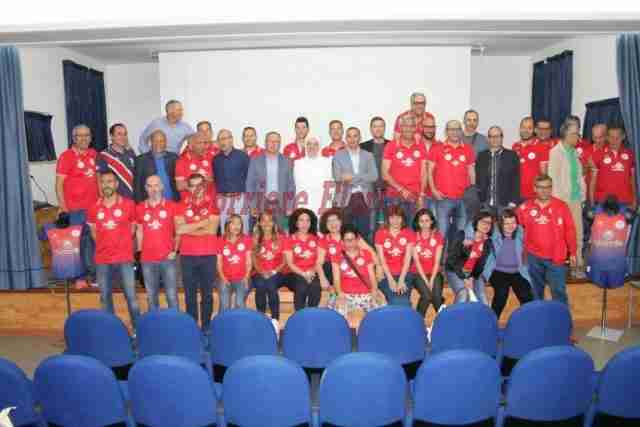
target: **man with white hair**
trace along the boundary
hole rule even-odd
[[[155,119],[145,128],[140,136],[139,143],[139,152],[144,153],[150,150],[150,147],[148,139],[150,135],[154,130],[159,129],[163,131],[167,138],[167,150],[179,154],[181,146],[186,137],[194,133],[193,128],[183,120],[183,107],[181,102],[176,100],[171,100],[166,103],[165,108],[166,116]]]
[[[424,93],[415,92],[410,95],[410,101],[411,109],[400,114],[396,119],[394,127],[394,139],[399,139],[401,132],[401,119],[407,116],[413,116],[416,122],[415,129],[415,133],[421,138],[423,134],[423,123],[425,118],[429,117],[435,120],[435,118],[432,113],[426,111],[426,97]]]

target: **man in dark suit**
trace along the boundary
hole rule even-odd
[[[479,153],[475,164],[476,184],[480,203],[485,207],[492,209],[496,213],[506,208],[513,208],[520,202],[520,165],[518,155],[513,151],[503,147],[503,130],[497,126],[492,126],[488,132],[488,139],[489,149]]]
[[[139,203],[147,199],[148,195],[145,186],[146,180],[149,176],[156,175],[160,177],[164,188],[163,193],[164,198],[170,200],[179,201],[179,193],[176,188],[175,179],[175,168],[178,157],[175,153],[167,151],[167,141],[166,136],[162,130],[157,129],[150,134],[149,141],[151,148],[149,152],[139,155],[135,161],[134,190],[134,197],[136,202]]]
[[[371,209],[370,222],[370,226],[373,234],[380,225],[384,222],[384,218],[382,214],[384,210],[383,201],[383,192],[385,187],[385,183],[381,175],[381,168],[384,149],[389,140],[385,138],[385,134],[386,126],[385,121],[382,117],[376,116],[370,120],[370,133],[373,138],[362,143],[360,147],[364,150],[373,154],[375,161],[376,170],[378,171],[378,179],[374,186],[375,194],[375,209]]]

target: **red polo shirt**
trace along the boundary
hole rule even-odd
[[[196,173],[203,176],[207,179],[212,179],[213,175],[213,157],[212,152],[207,151],[203,156],[197,156],[187,150],[181,155],[176,162],[175,173],[175,180],[188,180],[189,176]],[[208,182],[207,191],[209,195],[213,196],[215,191],[214,185]],[[181,191],[181,199],[187,196],[188,192],[186,191]]]
[[[305,156],[305,152],[304,148],[300,149],[295,141],[284,147],[283,153],[284,157],[288,159],[293,162],[304,157]]]
[[[635,165],[633,152],[623,147],[616,152],[607,147],[602,150],[597,150],[593,156],[593,162],[597,171],[595,194],[594,196],[597,202],[603,202],[609,194],[615,195],[620,203],[630,204],[633,200],[633,194],[632,181],[634,178],[634,171]]]
[[[564,202],[552,196],[547,206],[543,207],[534,199],[527,200],[517,208],[518,222],[524,227],[524,246],[527,251],[541,258],[550,259],[556,264],[561,265],[566,261],[568,255],[575,255],[577,246],[575,226],[569,209]]]
[[[141,262],[157,262],[166,260],[169,254],[174,251],[175,243],[175,225],[174,220],[177,207],[173,201],[163,199],[160,203],[155,206],[151,206],[148,201],[139,203],[136,207],[136,223],[143,228],[143,236],[141,252]]]
[[[264,149],[258,146],[254,147],[255,148],[245,150],[246,154],[251,158],[249,159],[253,159],[257,157],[265,151]]]
[[[208,195],[198,202],[194,201],[190,194],[177,205],[175,217],[183,217],[187,224],[198,222],[208,217],[219,215],[220,212],[213,199]],[[215,234],[211,235],[195,236],[187,234],[180,235],[180,251],[181,255],[196,256],[215,255],[219,253],[219,239]]]
[[[98,199],[98,190],[96,162],[97,152],[90,148],[81,153],[74,148],[70,148],[62,153],[57,161],[56,172],[57,175],[65,178],[63,183],[64,203],[69,211],[87,209],[94,204]]]
[[[314,270],[318,257],[319,241],[318,237],[308,234],[306,240],[302,240],[296,232],[285,240],[284,251],[292,253],[294,265],[303,271],[307,271]]]
[[[429,154],[432,149],[437,146],[443,143],[442,142],[434,138],[430,143],[428,146],[426,139],[423,136],[420,140],[422,145],[423,144],[425,148],[425,152],[427,153],[427,159],[428,161]],[[425,196],[429,198],[432,198],[432,192],[430,186],[426,184],[424,192],[425,192]]]
[[[89,208],[87,221],[90,225],[95,226],[96,242],[95,260],[96,264],[104,264],[127,263],[133,261],[133,226],[135,222],[135,203],[129,199],[117,196],[116,202],[109,208],[104,203],[104,199],[100,199]]]
[[[325,261],[330,262],[335,262],[338,256],[340,258],[340,254],[343,248],[341,240],[337,240],[333,238],[329,233],[321,238],[319,242],[320,246],[325,252]]]
[[[365,294],[370,292],[369,274],[368,269],[373,263],[373,258],[370,252],[366,250],[360,249],[357,256],[351,258],[351,262],[356,268],[361,277],[365,278],[366,283],[361,280],[358,275],[349,264],[342,252],[333,262],[338,264],[340,272],[340,279],[341,291],[346,294]]]
[[[538,139],[534,138],[525,145],[522,141],[515,142],[512,147],[520,159],[520,190],[521,198],[526,199],[536,198],[534,187],[535,179],[541,173],[541,163],[549,162],[549,152],[552,144],[545,142],[540,142]]]
[[[390,161],[389,175],[400,185],[408,190],[416,196],[420,194],[421,183],[423,178],[421,174],[421,162],[426,162],[427,156],[424,144],[419,143],[414,140],[410,146],[406,146],[397,140],[393,140],[385,145],[383,153],[383,159]],[[388,185],[386,189],[387,195],[393,197],[398,197],[400,194],[396,189]]]
[[[402,229],[394,238],[388,228],[381,228],[376,232],[374,241],[376,246],[382,246],[383,252],[388,268],[392,275],[397,275],[401,274],[404,261],[404,258],[409,246],[415,244],[415,234],[407,228]]]
[[[473,271],[478,261],[482,255],[483,249],[484,249],[484,245],[487,239],[485,238],[480,240],[473,240],[471,247],[470,254],[468,258],[465,262],[463,266],[463,271]]]
[[[423,133],[423,123],[424,119],[429,118],[433,118],[435,123],[435,118],[433,114],[429,112],[425,111],[422,117],[416,117],[416,135],[422,137]],[[406,116],[411,115],[415,115],[410,109],[400,114],[396,119],[394,126],[394,133],[401,133],[400,123],[402,119]]]
[[[234,243],[227,239],[221,239],[222,272],[227,280],[231,282],[239,281],[245,278],[248,274],[246,266],[247,258],[251,256],[252,244],[252,240],[249,236],[241,235]]]
[[[336,147],[335,148],[330,145],[329,145],[325,147],[321,150],[321,155],[324,157],[333,157],[339,150],[344,149],[346,145],[345,145],[344,141],[340,143],[342,144]]]
[[[440,232],[435,231],[425,238],[420,232],[416,233],[416,240],[415,249],[423,270],[426,275],[430,275],[433,269],[436,255],[438,248],[443,248],[444,244],[444,240]],[[414,263],[412,263],[411,272],[417,273],[417,269]]]
[[[455,146],[447,141],[437,145],[430,150],[428,160],[434,163],[435,168],[433,174],[434,183],[437,189],[445,198],[454,199],[461,199],[466,189],[471,185],[469,177],[468,167],[475,164],[475,153],[472,145],[460,143]]]
[[[262,271],[273,271],[282,264],[284,255],[283,256],[286,236],[281,234],[278,238],[277,242],[270,239],[268,240],[263,240],[262,245],[256,256],[257,267]]]

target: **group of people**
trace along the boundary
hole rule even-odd
[[[179,261],[187,311],[207,330],[212,315],[214,286],[220,295],[220,310],[244,306],[247,293],[255,289],[257,310],[270,313],[276,327],[279,317],[278,289],[284,285],[294,292],[295,310],[320,304],[322,288],[331,290],[330,306],[346,315],[357,309],[369,310],[383,303],[410,305],[413,288],[421,295],[416,309],[424,316],[431,304],[437,312],[442,306],[444,275],[458,302],[476,300],[486,303],[485,286],[488,282],[495,290],[492,306],[499,317],[512,286],[521,304],[543,296],[546,282],[554,299],[567,303],[566,282],[567,262],[577,276],[584,274],[583,244],[589,242],[587,207],[609,203],[634,212],[637,205],[633,154],[624,146],[625,134],[622,126],[594,125],[591,142],[581,138],[579,118],[570,115],[561,127],[558,138],[553,138],[550,121],[524,117],[520,124],[520,139],[509,149],[503,146],[502,128],[490,126],[486,137],[478,132],[479,113],[468,109],[461,120],[446,121],[444,141],[436,139],[436,118],[426,110],[426,95],[414,92],[410,99],[410,108],[395,119],[392,141],[385,138],[386,121],[377,115],[370,120],[371,140],[364,142],[358,127],[345,127],[339,119],[329,123],[330,142],[322,147],[319,139],[310,135],[310,123],[304,116],[295,119],[295,139],[281,149],[282,136],[273,130],[265,135],[263,148],[258,145],[257,129],[248,126],[242,130],[242,148],[235,148],[232,131],[221,128],[215,137],[210,121],[200,121],[195,130],[183,120],[183,105],[174,99],[166,104],[166,115],[151,122],[140,136],[138,156],[130,146],[126,126],[119,122],[109,127],[110,146],[99,154],[91,148],[91,130],[83,124],[73,128],[73,146],[60,155],[57,167],[56,190],[61,211],[80,216],[89,226],[95,245],[95,271],[103,308],[113,312],[112,283],[116,273],[120,273],[133,325],[140,312],[135,292],[134,261],[140,261],[150,309],[157,308],[160,283],[164,286],[169,307],[178,307],[176,286]],[[76,286],[86,286],[81,277]]]

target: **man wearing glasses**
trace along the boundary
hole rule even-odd
[[[411,108],[398,116],[395,122],[394,129],[394,139],[399,139],[401,134],[401,120],[408,116],[413,116],[416,121],[416,127],[415,132],[418,137],[422,137],[423,133],[423,122],[425,118],[430,117],[435,120],[434,115],[426,111],[426,97],[423,93],[415,92],[411,95],[410,100]]]
[[[574,222],[570,211],[566,203],[559,199],[552,197],[553,181],[548,175],[539,175],[535,180],[535,188],[536,198],[525,201],[517,210],[518,222],[524,227],[524,244],[526,261],[532,281],[532,289],[535,299],[544,299],[544,286],[547,281],[551,291],[552,299],[568,305],[568,298],[566,290],[566,261],[568,256],[571,267],[575,266],[576,260],[576,235]]]

